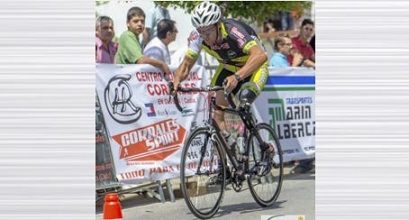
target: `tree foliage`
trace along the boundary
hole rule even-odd
[[[247,20],[261,24],[266,18],[270,18],[275,12],[280,11],[295,11],[300,15],[303,9],[311,9],[311,2],[303,1],[214,1],[215,4],[219,5],[222,9],[226,18],[230,16],[237,19],[243,19]],[[191,13],[195,6],[201,2],[195,1],[155,1],[155,5],[161,4],[168,7],[179,8],[183,9],[189,13]]]

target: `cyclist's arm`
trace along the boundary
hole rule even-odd
[[[262,66],[267,60],[268,58],[264,51],[261,49],[259,45],[254,45],[248,50],[249,57],[245,64],[240,70],[235,73],[240,76],[241,79],[244,79],[249,76],[256,70]]]
[[[189,38],[188,39],[188,49],[182,62],[177,69],[175,75],[173,82],[173,83],[176,89],[177,88],[180,82],[187,78],[187,75],[188,77],[190,71],[196,62],[199,56],[202,42],[202,40],[196,30],[193,30],[190,34]]]
[[[189,74],[190,71],[194,65],[197,59],[198,58],[191,57],[187,55],[186,54],[182,62],[177,69],[175,75],[173,83],[176,89],[179,84],[179,83],[185,79],[186,79]]]

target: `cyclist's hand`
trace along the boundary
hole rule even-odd
[[[174,96],[176,95],[176,87],[177,89],[180,83],[178,80],[174,79],[174,81],[169,83],[169,95]]]
[[[224,83],[223,83],[226,88],[226,91],[229,93],[233,91],[236,87],[238,83],[237,79],[233,76],[235,75],[230,75],[232,76],[228,76],[224,81]]]

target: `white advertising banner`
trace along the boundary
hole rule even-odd
[[[96,87],[106,125],[116,172],[116,176],[121,183],[134,184],[145,181],[160,180],[178,177],[181,150],[189,132],[194,128],[202,124],[205,118],[207,109],[206,102],[207,94],[198,93],[180,94],[179,100],[184,108],[180,113],[168,95],[168,80],[172,80],[173,75],[166,79],[160,70],[149,65],[124,65],[98,64],[96,68]],[[315,115],[314,111],[315,99],[315,75],[313,70],[302,68],[270,69],[270,75],[265,88],[253,106],[253,111],[260,122],[269,123],[276,131],[284,152],[284,161],[289,161],[310,158],[315,156]],[[195,66],[189,75],[188,79],[182,82],[182,87],[203,87],[209,85],[210,81],[203,67]],[[175,71],[176,67],[171,67],[171,71]]]
[[[284,162],[315,157],[315,72],[313,69],[301,68],[271,68],[269,71],[269,78],[266,86],[261,94],[256,101],[253,110],[259,120],[269,124],[274,128],[280,140],[283,152]]]
[[[180,152],[187,134],[190,128],[202,124],[205,113],[204,104],[205,94],[196,93],[181,95],[179,100],[184,108],[183,113],[179,112],[168,94],[168,81],[160,70],[149,65],[119,65],[101,64],[96,66],[96,88],[107,127],[110,140],[117,177],[120,182],[132,184],[149,180],[158,180],[179,177]],[[198,87],[206,86],[210,83],[205,74],[204,68],[200,66],[195,66],[186,80],[181,83],[183,87],[193,86]],[[170,67],[173,72],[177,67]]]

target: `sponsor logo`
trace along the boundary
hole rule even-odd
[[[194,115],[193,109],[189,108],[191,109],[183,108],[182,113],[181,111],[182,116],[187,116]]]
[[[244,39],[238,39],[237,41],[240,48],[243,48],[246,42]]]
[[[153,103],[145,103],[145,106],[147,110],[147,115],[148,117],[152,117],[156,116],[155,108],[154,107]]]
[[[240,39],[244,39],[244,37],[245,37],[243,33],[240,32],[237,28],[238,27],[234,27],[231,29],[231,33],[235,36]]]
[[[229,44],[227,42],[225,43],[224,43],[220,45],[212,45],[211,48],[213,50],[218,50],[222,49],[226,50],[230,48]]]
[[[187,131],[173,119],[169,119],[152,124],[133,130],[118,134],[112,137],[120,146],[119,158],[129,161],[131,160],[136,161],[160,161],[172,154],[175,151],[180,148],[180,146]]]
[[[145,106],[147,111],[147,115],[148,117],[163,116],[167,117],[177,115],[178,113],[178,111],[176,110],[166,109],[166,108],[162,110],[162,109],[155,108],[154,104],[152,103],[145,103]]]
[[[312,110],[311,103],[306,104],[302,104],[297,101],[301,100],[312,101],[309,97],[303,98],[287,98],[287,106],[285,106],[284,99],[268,99],[269,106],[269,110],[268,112],[271,117],[270,124],[277,132],[279,139],[284,139],[297,138],[302,137],[315,136],[315,121],[312,117]],[[289,100],[293,101],[294,105],[288,104]]]
[[[122,75],[118,75],[110,79],[105,89],[104,94],[104,98],[106,107],[111,117],[117,122],[123,124],[128,124],[133,123],[139,120],[142,114],[141,108],[136,106],[131,100],[132,96],[132,90],[128,82],[131,78],[131,75],[127,74]]]
[[[269,124],[274,128],[276,128],[277,121],[280,121],[285,120],[285,108],[283,99],[268,99],[268,103],[270,104],[269,109],[269,114],[271,115],[271,119]]]
[[[229,58],[233,58],[237,56],[237,55],[234,51],[230,50],[226,52],[228,53],[227,54]]]

